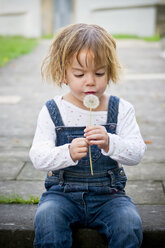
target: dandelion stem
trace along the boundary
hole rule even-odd
[[[99,98],[95,95],[93,94],[89,94],[85,96],[83,102],[84,106],[89,109],[90,109],[90,122],[89,126],[91,126],[92,119],[91,117],[92,113],[92,109],[96,109],[99,105]],[[89,145],[89,159],[90,163],[91,175],[93,175],[92,159],[91,149],[91,145]]]
[[[89,157],[90,163],[91,175],[93,175],[93,171],[92,160],[91,151],[91,147],[89,144]],[[90,106],[90,127],[91,125],[91,115],[92,109]]]
[[[89,125],[91,126],[91,118],[92,108],[90,106],[90,121]]]
[[[91,151],[91,146],[89,146],[89,157],[90,163],[91,175],[93,175],[93,168],[92,164]]]

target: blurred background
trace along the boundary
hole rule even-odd
[[[56,30],[65,25],[81,22],[99,24],[113,34],[121,34],[150,37],[155,35],[162,36],[165,32],[165,0],[89,0],[23,0],[0,0],[0,35],[19,35],[27,37],[40,37],[44,35],[50,35],[56,32]]]

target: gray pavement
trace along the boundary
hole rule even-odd
[[[42,82],[40,74],[40,68],[41,62],[46,53],[51,42],[50,40],[42,40],[37,48],[31,53],[12,61],[5,67],[0,69],[0,121],[1,125],[0,132],[0,194],[12,194],[16,193],[28,198],[29,195],[40,196],[44,190],[44,182],[45,172],[35,170],[30,161],[28,154],[32,141],[36,126],[37,118],[39,111],[46,100],[51,98],[55,95],[67,91],[66,87],[62,89],[52,85]],[[128,195],[132,197],[136,204],[161,204],[165,205],[164,189],[165,177],[165,131],[164,127],[165,123],[165,96],[165,60],[161,56],[161,49],[159,43],[149,43],[142,41],[129,41],[118,41],[118,52],[121,62],[125,69],[125,74],[123,75],[120,83],[107,88],[107,92],[125,99],[129,101],[134,105],[138,122],[141,130],[142,135],[145,141],[150,141],[153,143],[147,145],[147,149],[143,161],[137,166],[130,167],[125,166],[128,178],[126,190]]]
[[[161,56],[161,49],[159,43],[149,43],[134,40],[132,41],[118,41],[118,53],[121,61],[125,69],[125,74],[119,84],[108,87],[107,92],[113,95],[116,95],[130,101],[135,107],[137,119],[144,140],[148,141],[147,148],[144,158],[138,166],[124,166],[128,177],[126,189],[127,194],[132,197],[138,208],[142,217],[144,232],[144,238],[143,247],[149,247],[160,248],[165,247],[165,191],[165,131],[164,127],[165,123],[165,60]],[[44,184],[45,172],[35,170],[29,159],[29,151],[35,131],[38,113],[45,101],[51,98],[55,95],[67,91],[66,87],[62,89],[42,82],[40,74],[40,67],[41,61],[45,55],[51,41],[47,40],[43,40],[37,48],[31,53],[12,61],[5,67],[0,69],[0,167],[0,194],[7,195],[17,194],[29,199],[29,195],[39,197],[44,191]],[[6,205],[0,204],[0,247],[32,247],[33,237],[33,219],[37,206]],[[86,231],[80,231],[79,239],[82,244],[74,247],[83,247],[82,234],[90,236],[92,232]],[[106,247],[100,245],[98,240],[98,247]],[[87,246],[91,248],[97,246]]]

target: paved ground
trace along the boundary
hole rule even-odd
[[[117,86],[112,85],[106,90],[110,93],[126,99],[134,104],[138,121],[144,140],[153,142],[147,145],[147,151],[140,165],[133,167],[124,166],[128,176],[128,181],[126,189],[128,195],[132,197],[137,204],[154,205],[165,205],[164,191],[165,187],[165,127],[164,129],[165,121],[165,60],[160,56],[161,52],[160,43],[148,43],[141,41],[118,41],[119,55],[122,63],[125,68],[125,76]],[[43,83],[40,76],[40,67],[41,61],[47,50],[50,42],[45,40],[30,54],[15,60],[10,63],[5,67],[0,69],[0,142],[0,194],[9,194],[18,193],[26,198],[30,195],[40,196],[44,189],[44,182],[45,172],[38,171],[34,169],[29,159],[28,155],[35,130],[37,118],[40,109],[46,100],[61,92],[61,89]]]

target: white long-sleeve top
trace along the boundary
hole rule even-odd
[[[102,149],[103,154],[110,157],[118,162],[119,167],[122,165],[134,165],[138,164],[141,160],[145,151],[146,147],[143,141],[135,116],[135,112],[133,106],[128,102],[120,98],[119,106],[118,119],[116,134],[109,134],[109,150],[106,154]],[[74,162],[71,158],[69,151],[69,144],[64,145],[56,147],[55,144],[56,136],[54,123],[53,123],[48,111],[48,110],[45,104],[41,110],[38,117],[37,126],[31,149],[29,154],[32,162],[35,168],[41,170],[57,170],[71,166],[77,166],[78,161]],[[54,99],[59,109],[65,126],[85,126],[89,125],[89,111],[82,109],[63,99],[62,96],[55,96]],[[107,111],[92,111],[92,125],[102,125],[106,124],[107,116]]]

